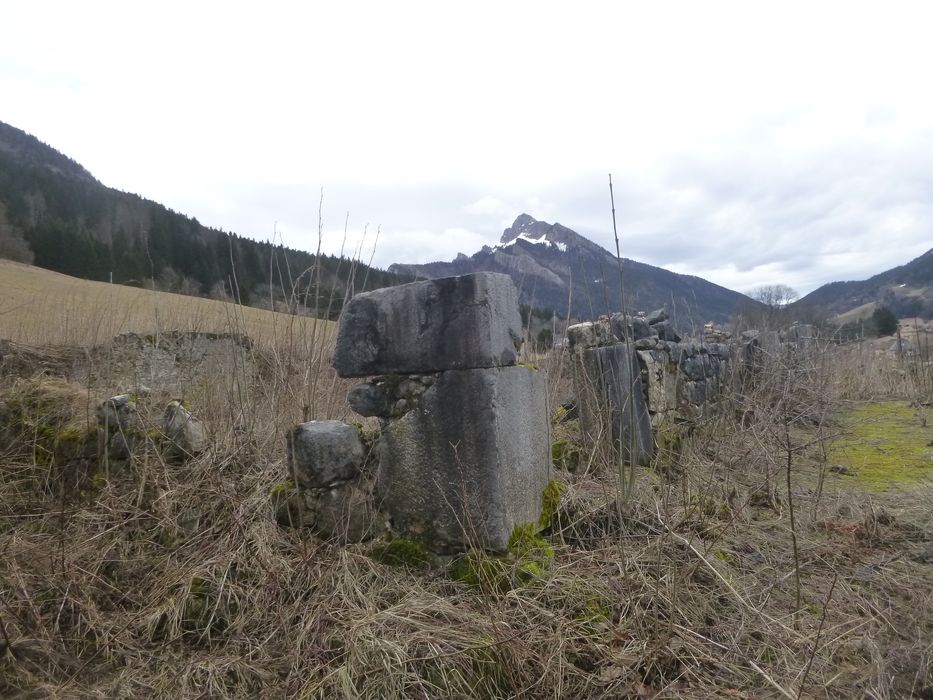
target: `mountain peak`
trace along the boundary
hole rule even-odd
[[[616,309],[615,296],[608,290],[619,290],[620,281],[616,257],[591,240],[560,224],[541,221],[524,212],[503,232],[499,245],[486,247],[470,257],[459,255],[453,262],[436,262],[418,265],[397,263],[389,267],[390,272],[431,279],[480,271],[498,272],[510,275],[518,288],[520,301],[536,308],[551,309],[562,315],[569,313],[577,318],[591,318]],[[740,300],[747,300],[742,295],[697,278],[678,274],[638,262],[626,260],[626,295],[633,309],[650,309],[673,303],[683,310],[681,320],[726,322]]]
[[[559,223],[550,223],[537,220],[525,212],[517,217],[512,225],[504,230],[497,249],[505,249],[522,241],[527,244],[535,244],[565,252],[569,250],[581,251],[585,250],[594,255],[602,255],[604,251],[596,244],[572,230]]]
[[[505,228],[499,243],[505,245],[512,242],[521,237],[527,239],[538,240],[545,236],[552,227],[552,225],[535,219],[527,213],[523,213],[516,218],[511,227]]]

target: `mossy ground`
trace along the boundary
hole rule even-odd
[[[924,425],[918,410],[903,402],[874,402],[855,404],[841,415],[844,434],[833,442],[828,453],[828,460],[845,468],[859,486],[876,492],[894,488],[908,488],[933,477],[933,425]]]
[[[375,560],[388,565],[413,569],[426,569],[432,564],[432,557],[421,543],[412,540],[401,538],[396,538],[382,545],[378,545],[372,550],[371,555]]]

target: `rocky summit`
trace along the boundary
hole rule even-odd
[[[618,263],[614,254],[562,224],[540,221],[524,212],[503,233],[498,245],[484,247],[473,255],[459,254],[453,261],[422,264],[394,264],[388,269],[397,274],[432,279],[478,272],[498,272],[508,274],[518,287],[520,303],[539,309],[550,309],[562,315],[569,313],[576,318],[590,318],[620,310]],[[668,306],[681,326],[701,326],[708,321],[727,322],[740,302],[753,303],[743,295],[694,276],[678,274],[626,258],[622,263],[627,305],[634,311]]]

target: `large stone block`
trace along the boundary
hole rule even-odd
[[[341,317],[334,358],[334,366],[341,377],[370,376],[393,373],[421,373],[447,370],[509,366],[515,363],[522,338],[522,329],[517,290],[508,275],[486,272],[414,283],[359,294],[351,299]]]
[[[626,461],[642,464],[647,463],[653,454],[654,444],[640,369],[634,351],[621,344],[611,346],[587,349],[573,354],[573,381],[580,409],[580,420],[584,441],[592,445],[611,437],[612,443]]]
[[[514,527],[539,520],[542,494],[548,482],[550,470],[550,442],[545,373],[523,366],[511,367],[449,371],[441,373],[412,410],[385,426],[379,445],[380,463],[377,485],[382,508],[389,514],[393,529],[402,536],[421,540],[437,551],[459,551],[472,546],[500,552],[505,550]]]

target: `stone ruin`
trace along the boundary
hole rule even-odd
[[[627,461],[645,465],[653,457],[656,433],[666,425],[695,419],[719,395],[722,380],[732,359],[732,347],[726,344],[685,341],[675,330],[664,309],[648,314],[629,316],[618,314],[571,326],[567,332],[571,357],[572,375],[584,444],[589,447],[608,444]]]
[[[99,472],[109,476],[124,472],[142,450],[149,450],[167,461],[182,462],[208,451],[211,443],[206,424],[190,411],[185,400],[169,400],[169,396],[183,397],[191,383],[221,389],[233,382],[250,380],[254,373],[251,342],[244,336],[234,334],[172,331],[155,335],[124,334],[93,348],[34,346],[0,340],[0,379],[13,379],[10,391],[0,399],[0,445],[28,444],[28,440],[39,441],[42,450],[75,479],[81,480]],[[88,410],[91,396],[108,395],[116,385],[119,392]],[[23,434],[23,428],[34,421],[39,427],[32,436]],[[86,417],[83,421],[68,419],[72,412]]]
[[[745,377],[754,380],[755,374],[767,363],[814,348],[816,335],[811,325],[795,325],[783,331],[745,331],[738,342],[731,342],[731,335],[707,323],[701,341],[683,339],[674,329],[665,309],[650,313],[631,316],[616,314],[569,327],[567,333],[571,357],[572,376],[584,446],[590,447],[607,446],[626,461],[644,465],[650,461],[659,434],[671,427],[690,423],[701,417],[720,397],[736,369],[741,368]]]
[[[308,525],[320,535],[358,541],[385,534],[417,541],[439,554],[478,548],[504,553],[515,528],[539,521],[552,465],[546,373],[519,361],[522,331],[517,292],[508,275],[477,273],[381,289],[352,297],[341,317],[333,362],[339,377],[367,379],[348,390],[348,404],[359,416],[378,419],[379,435],[367,437],[359,428],[337,421],[312,421],[296,426],[287,437],[289,472],[298,490],[284,509],[288,522]],[[571,326],[567,332],[575,396],[584,448],[608,447],[629,463],[646,464],[652,458],[659,432],[700,418],[719,397],[737,362],[750,366],[786,346],[801,347],[812,341],[812,328],[799,326],[783,334],[746,333],[738,344],[729,342],[730,334],[707,327],[702,342],[682,339],[664,310],[633,316],[618,314]]]
[[[320,535],[339,534],[356,541],[378,534],[384,526],[396,537],[416,540],[438,553],[476,548],[505,552],[514,528],[538,521],[550,473],[550,429],[545,372],[518,361],[522,330],[517,291],[509,276],[493,273],[476,274],[412,283],[353,296],[341,318],[333,363],[339,376],[368,378],[348,392],[349,406],[361,416],[378,418],[380,429],[370,458],[356,428],[337,421],[313,421],[297,426],[288,436],[288,462],[293,478],[303,492],[302,506]]]
[[[125,393],[145,393],[150,387],[164,393],[183,395],[192,384],[228,387],[238,384],[247,386],[258,374],[251,340],[243,334],[193,331],[167,331],[155,334],[124,333],[105,343],[89,349],[62,347],[34,347],[0,339],[0,376],[27,376],[38,373],[63,377],[93,389],[116,388]]]

